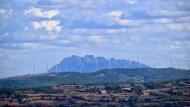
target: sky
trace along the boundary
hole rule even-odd
[[[184,69],[189,68],[190,58],[190,0],[0,0],[0,78],[33,73],[33,65],[36,64],[36,72],[41,73],[46,72],[46,69],[49,68],[60,61],[65,57],[76,55],[83,56],[87,54],[91,54],[95,56],[101,56],[109,58],[136,60],[140,56],[140,62],[152,67],[154,67],[155,59],[159,68],[168,67],[172,67]]]

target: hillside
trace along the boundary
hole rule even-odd
[[[148,66],[144,64],[139,63],[134,61],[120,59],[116,59],[112,58],[111,59],[107,59],[103,57],[95,57],[92,55],[87,55],[83,57],[78,56],[74,55],[73,56],[65,58],[59,63],[53,66],[48,72],[79,72],[83,73],[88,72],[93,72],[104,69],[124,68],[147,68]]]
[[[0,80],[0,86],[1,88],[6,87],[21,87],[25,88],[32,87],[37,87],[61,84],[89,84],[96,83],[94,84],[103,83],[113,83],[132,82],[141,82],[160,81],[164,81],[180,79],[190,78],[190,70],[185,70],[170,68],[155,69],[151,68],[141,68],[137,69],[108,69],[95,72],[91,73],[84,73],[72,72],[54,73],[38,74],[32,75],[28,75],[3,79]]]

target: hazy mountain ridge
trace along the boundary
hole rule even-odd
[[[124,68],[147,68],[148,66],[144,64],[139,63],[134,61],[120,59],[116,59],[112,58],[111,59],[107,59],[103,57],[95,57],[92,55],[87,55],[83,57],[78,56],[74,55],[73,56],[65,58],[59,63],[58,64],[53,66],[48,72],[93,72],[104,69]]]
[[[185,70],[170,68],[162,68],[158,69],[148,68],[138,68],[134,69],[107,69],[95,72],[89,73],[70,72],[54,73],[48,73],[37,75],[39,74],[23,76],[19,77],[15,77],[3,79],[0,80],[0,88],[7,87],[25,87],[23,88],[32,87],[39,87],[52,85],[63,84],[87,84],[96,83],[94,84],[111,83],[130,82],[141,82],[160,81],[167,81],[181,79],[189,79],[190,77],[190,70]]]

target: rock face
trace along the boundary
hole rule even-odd
[[[73,56],[65,58],[59,63],[58,64],[53,66],[48,72],[93,72],[104,69],[122,68],[147,68],[148,66],[144,64],[139,63],[134,61],[118,59],[110,58],[112,59],[107,59],[103,57],[95,57],[92,55],[87,55],[83,57],[78,56],[74,55]]]

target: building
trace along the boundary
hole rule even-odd
[[[101,90],[100,89],[99,94],[106,94],[108,92],[105,90]]]

